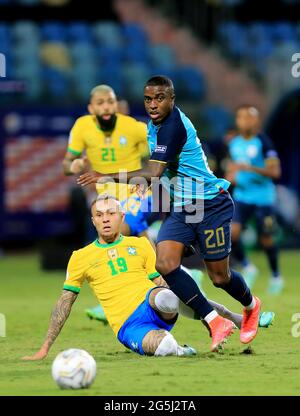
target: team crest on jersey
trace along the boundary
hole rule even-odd
[[[120,145],[122,146],[126,146],[127,144],[127,138],[123,136],[121,136],[119,140]]]
[[[110,145],[112,142],[112,137],[108,136],[106,136],[104,140],[104,141],[106,145]]]
[[[132,247],[128,247],[127,250],[129,255],[137,255],[137,253],[136,248]]]
[[[248,147],[247,150],[247,155],[251,158],[253,158],[257,156],[258,152],[258,150],[256,146],[252,145]]]
[[[108,257],[113,260],[119,257],[118,251],[115,247],[114,249],[111,249],[107,251]]]

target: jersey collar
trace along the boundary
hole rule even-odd
[[[121,233],[120,236],[120,238],[116,241],[112,243],[105,244],[101,244],[97,238],[94,242],[97,247],[104,248],[109,248],[114,246],[117,245],[123,241],[124,237]]]

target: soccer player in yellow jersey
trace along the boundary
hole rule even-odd
[[[73,253],[68,263],[67,274],[62,294],[53,313],[46,339],[39,352],[31,357],[23,357],[28,360],[36,360],[45,358],[69,315],[73,303],[86,279],[103,307],[111,328],[122,344],[136,352],[149,355],[195,355],[195,350],[188,346],[180,347],[170,332],[177,318],[177,310],[173,312],[174,306],[170,305],[170,309],[165,312],[159,310],[164,307],[169,295],[170,301],[179,300],[169,289],[158,287],[152,280],[160,277],[155,268],[155,252],[148,240],[144,237],[125,237],[120,233],[121,225],[124,219],[124,214],[119,202],[115,198],[101,194],[92,206],[92,220],[98,232],[98,240]],[[160,296],[167,291],[167,296]]]
[[[183,303],[179,299],[167,286],[155,268],[156,257],[155,252],[148,240],[144,237],[124,237],[120,232],[122,223],[124,219],[124,213],[118,200],[111,196],[103,194],[92,204],[92,220],[98,234],[98,239],[80,250],[74,251],[69,261],[66,279],[63,288],[63,292],[52,314],[51,320],[45,341],[39,351],[32,356],[23,357],[27,360],[39,360],[45,358],[69,316],[72,306],[78,295],[85,280],[87,281],[98,299],[102,304],[111,327],[120,342],[128,348],[140,354],[161,356],[168,355],[195,355],[195,350],[189,346],[180,347],[170,332],[176,321],[178,312],[187,317],[194,319],[200,319],[194,316],[194,311]],[[228,318],[240,328],[242,321],[242,315],[231,312],[222,305],[209,301],[215,310],[221,315]]]
[[[142,158],[148,156],[147,131],[146,124],[126,115],[118,113],[118,103],[114,90],[108,85],[97,85],[91,92],[88,108],[89,114],[78,118],[70,132],[70,137],[67,151],[63,161],[63,170],[66,175],[80,174],[87,170],[90,164],[92,170],[108,174],[117,171],[124,170],[131,172],[140,169],[142,165]],[[146,234],[147,225],[145,212],[141,212],[142,201],[137,195],[134,187],[126,184],[107,183],[96,185],[97,194],[106,193],[114,195],[119,199],[126,212],[125,220],[122,229],[122,234],[141,236]],[[143,205],[149,201],[146,200]],[[82,156],[85,151],[86,155]]]

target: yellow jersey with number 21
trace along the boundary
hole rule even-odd
[[[133,171],[141,169],[141,160],[148,154],[147,131],[147,127],[145,123],[138,121],[132,117],[123,115],[118,113],[115,128],[110,132],[103,131],[97,124],[96,117],[92,115],[88,115],[78,118],[71,130],[68,147],[68,151],[79,156],[85,151],[92,168],[95,171],[106,174],[118,172],[121,170]],[[106,192],[112,194],[122,201],[128,198],[132,192],[127,184],[108,184],[97,184],[96,189],[99,194]]]

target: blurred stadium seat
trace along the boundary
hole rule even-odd
[[[52,21],[54,22],[50,22],[44,23],[41,27],[41,36],[42,40],[47,41],[65,42],[67,39],[67,26],[64,24],[60,22],[56,22]]]
[[[202,116],[210,126],[209,136],[215,138],[221,139],[232,125],[233,121],[233,116],[225,107],[212,105],[206,107],[202,112]]]
[[[269,22],[255,21],[248,24],[244,24],[233,22],[228,22],[221,24],[218,30],[219,35],[219,39],[225,53],[229,54],[233,59],[245,64],[253,70],[255,74],[261,78],[265,76],[267,72],[267,62],[271,55],[276,54],[276,50],[284,45],[294,45],[295,52],[300,45],[300,31],[294,23],[282,21]],[[287,54],[286,59],[291,59]]]
[[[115,48],[124,46],[124,43],[122,35],[121,26],[114,22],[98,22],[94,24],[93,29],[94,36],[96,40],[99,44],[104,46],[108,45]]]
[[[12,56],[13,73],[19,78],[29,80],[36,80],[37,85],[34,89],[34,93],[28,93],[28,97],[31,101],[34,97],[39,98],[38,92],[45,98],[48,93],[51,99],[67,97],[72,91],[80,102],[88,96],[90,88],[94,83],[108,83],[114,87],[118,95],[128,94],[128,99],[141,102],[142,88],[147,78],[155,73],[163,73],[172,76],[180,97],[202,100],[205,93],[205,80],[200,72],[191,67],[185,67],[178,64],[174,50],[167,44],[151,44],[145,31],[140,25],[129,23],[123,25],[110,21],[90,24],[83,21],[74,21],[67,24],[57,21],[47,21],[39,25],[33,22],[23,20],[12,24],[0,23],[0,48],[8,57]]]

